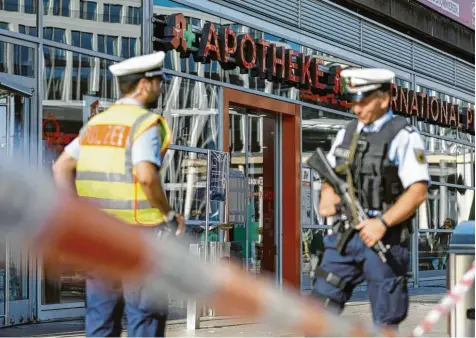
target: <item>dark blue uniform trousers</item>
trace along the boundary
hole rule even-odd
[[[346,246],[345,255],[340,255],[336,249],[336,235],[329,235],[324,238],[325,249],[322,262],[320,266],[324,271],[331,272],[348,283],[344,290],[330,284],[324,279],[320,277],[316,279],[315,290],[319,297],[328,298],[338,304],[338,308],[342,310],[345,304],[351,297],[354,287],[367,280],[367,287],[375,324],[398,325],[406,318],[409,305],[409,299],[406,281],[403,271],[407,271],[409,259],[409,252],[407,244],[400,244],[400,232],[397,228],[391,234],[391,229],[382,242],[393,245],[390,250],[398,269],[393,269],[387,264],[382,262],[378,255],[364,244],[356,231]]]
[[[125,310],[127,318],[127,323],[128,337],[164,337],[168,306],[168,299],[165,297],[160,307],[148,296],[145,288],[140,285],[131,285],[117,281],[113,281],[98,277],[89,277],[86,282],[86,337],[117,337],[121,335],[122,327],[121,322]]]
[[[122,329],[122,318],[125,310],[127,322],[128,337],[164,337],[166,323],[168,312],[168,295],[165,293],[160,301],[156,298],[152,299],[147,293],[147,289],[143,285],[131,284],[106,278],[99,273],[92,272],[86,281],[86,314],[85,318],[86,334],[87,337],[120,337]],[[159,228],[149,228],[141,229],[145,235],[156,236]]]

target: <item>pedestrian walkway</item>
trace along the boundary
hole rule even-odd
[[[201,321],[201,328],[197,330],[186,330],[185,321],[172,321],[167,325],[167,337],[258,337],[279,336],[283,337],[298,336],[292,332],[274,332],[263,325],[241,318],[214,318]],[[84,323],[81,319],[73,321],[41,323],[37,324],[23,325],[4,329],[0,329],[0,337],[8,336],[52,337],[84,337]],[[410,289],[411,303],[408,316],[400,328],[401,334],[408,334],[412,331],[428,312],[442,297],[446,290],[442,287],[425,287],[427,288]],[[355,295],[356,301],[349,303],[342,316],[351,321],[371,323],[372,319],[370,307],[364,293]],[[436,337],[448,337],[447,328],[447,322],[446,318],[435,325],[433,331],[425,336]],[[122,336],[128,337],[125,331]]]

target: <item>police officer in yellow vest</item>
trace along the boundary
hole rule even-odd
[[[169,144],[171,135],[166,121],[158,114],[150,113],[149,109],[156,108],[161,89],[161,84],[166,78],[162,68],[165,56],[163,52],[136,57],[110,66],[110,71],[118,78],[120,89],[124,97],[111,106],[104,112],[93,117],[80,132],[79,136],[68,145],[53,166],[54,175],[57,184],[68,189],[73,189],[78,195],[96,203],[104,211],[134,226],[139,230],[155,235],[163,222],[176,220],[179,225],[177,236],[184,231],[183,218],[171,210],[161,184],[159,173],[161,162]],[[86,294],[86,336],[121,336],[121,317],[126,309],[128,337],[161,337],[165,335],[165,323],[167,318],[168,300],[166,293],[160,307],[151,303],[142,287],[119,281],[111,281],[101,276],[100,271],[90,273],[87,279]]]

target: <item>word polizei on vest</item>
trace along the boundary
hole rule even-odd
[[[180,58],[188,58],[192,56],[195,62],[207,64],[212,60],[219,62],[222,70],[232,70],[239,66],[241,74],[246,74],[273,82],[283,83],[299,89],[301,100],[320,102],[339,108],[350,108],[350,104],[344,99],[340,76],[343,67],[338,65],[330,66],[324,65],[324,61],[317,57],[284,47],[281,42],[273,42],[262,39],[255,39],[249,34],[237,35],[230,27],[222,27],[217,31],[214,23],[206,22],[201,29],[187,22],[183,13],[167,15],[154,15],[152,20],[154,27],[153,47],[155,51],[165,51],[175,50],[180,53]],[[474,124],[473,110],[468,107],[461,107],[457,105],[429,95],[423,92],[416,92],[403,87],[393,85],[391,106],[394,112],[406,116],[414,116],[421,120],[434,124],[458,128],[466,132],[474,133],[475,129]]]

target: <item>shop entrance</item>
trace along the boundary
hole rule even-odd
[[[32,279],[32,268],[30,264],[28,250],[12,243],[9,238],[1,235],[0,242],[0,327],[32,321],[33,315],[34,285]],[[0,80],[0,162],[15,155],[15,162],[23,161],[27,163],[29,159],[30,140],[29,125],[31,113],[31,90],[15,84],[2,76]]]
[[[275,160],[279,155],[277,151],[279,149],[277,135],[278,123],[277,116],[267,112],[243,107],[234,104],[229,107],[229,136],[230,169],[234,175],[241,174],[247,186],[247,193],[245,193],[244,214],[244,223],[235,225],[230,234],[230,239],[241,251],[241,255],[245,260],[245,264],[250,272],[254,274],[259,274],[263,271],[274,273],[279,269],[276,265],[278,239],[276,209],[276,180],[279,166],[275,166]]]
[[[224,88],[223,93],[223,131],[223,150],[230,153],[228,208],[228,221],[232,226],[224,240],[231,242],[231,257],[239,262],[251,273],[257,275],[274,275],[277,283],[281,283],[284,279],[288,284],[299,286],[300,218],[299,196],[300,160],[300,131],[299,126],[300,106],[263,96]]]

